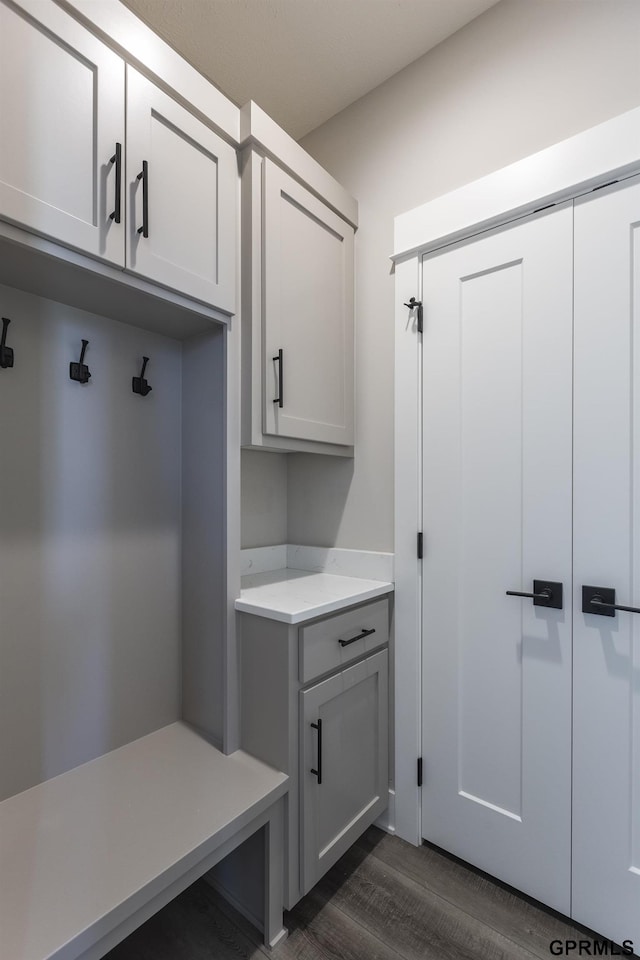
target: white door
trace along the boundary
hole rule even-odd
[[[264,366],[263,429],[267,434],[346,445],[354,443],[353,414],[353,295],[354,232],[352,227],[267,158],[264,163]]]
[[[119,186],[124,138],[124,62],[55,4],[38,0],[19,0],[19,4],[0,0],[0,217],[42,235],[99,258],[124,267],[124,221]]]
[[[640,182],[616,186],[575,202],[575,429],[574,728],[573,917],[615,940],[633,939],[640,950],[640,614],[620,611],[611,617],[582,612],[582,585],[615,589],[615,603],[640,608]]]
[[[235,312],[236,275],[236,226],[239,184],[235,150],[170,97],[127,65],[127,269],[229,313]]]
[[[423,570],[423,837],[566,914],[570,909],[571,760],[571,577],[572,287],[572,210],[569,204],[424,260],[423,413],[423,524],[425,539]],[[505,595],[507,590],[533,592],[534,579],[563,584],[563,609],[534,605],[532,600]]]

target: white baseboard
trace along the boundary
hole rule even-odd
[[[389,802],[387,808],[376,821],[374,825],[378,827],[391,835],[395,835],[396,831],[395,826],[395,790],[389,788]]]

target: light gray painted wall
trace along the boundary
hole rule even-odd
[[[242,450],[241,460],[241,548],[268,546],[287,542],[287,454],[268,453],[262,451]]]
[[[589,0],[585,2],[550,2],[546,0],[505,0],[302,140],[302,145],[359,200],[360,220],[356,246],[357,360],[356,461],[295,454],[288,458],[288,542],[376,550],[393,550],[393,341],[394,287],[388,255],[392,252],[393,216],[640,104],[640,4],[633,0]]]
[[[181,346],[174,341],[5,287],[0,287],[0,315],[12,318],[7,342],[15,349],[15,367],[0,373],[0,800],[180,717],[180,642]],[[78,359],[82,337],[90,341],[86,359],[93,375],[87,387],[69,380],[69,361]],[[154,391],[145,399],[131,393],[131,377],[138,374],[143,353],[151,358],[147,374]]]

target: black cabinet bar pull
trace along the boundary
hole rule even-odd
[[[542,606],[557,609],[562,609],[563,601],[563,584],[558,582],[535,580],[533,582],[533,592],[526,592],[507,590],[506,595],[533,599],[534,606]]]
[[[110,159],[110,163],[115,165],[115,207],[109,218],[119,225],[121,221],[121,182],[122,160],[122,146],[118,141],[115,146],[115,153]]]
[[[142,198],[143,208],[143,222],[142,226],[138,228],[137,232],[147,239],[149,235],[148,210],[148,162],[145,160],[142,165],[142,170],[137,176],[137,180],[142,180],[143,194]]]
[[[345,647],[355,642],[376,632],[374,627],[370,629],[363,629],[361,633],[354,637],[348,640],[339,639],[338,642],[341,646],[341,647]]]
[[[615,603],[615,589],[587,586],[582,586],[582,612],[611,617],[614,617],[616,610],[633,613],[640,613],[640,608]]]
[[[277,355],[272,358],[274,362],[278,362],[278,396],[272,401],[278,404],[279,408],[283,408],[283,349],[280,348]]]
[[[322,782],[322,720],[318,718],[317,723],[311,722],[311,727],[317,730],[317,769],[312,768],[310,772],[317,777],[317,782],[320,786]]]

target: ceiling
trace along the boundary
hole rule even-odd
[[[252,98],[297,140],[349,105],[493,5],[498,0],[123,0],[127,6],[239,106]]]

